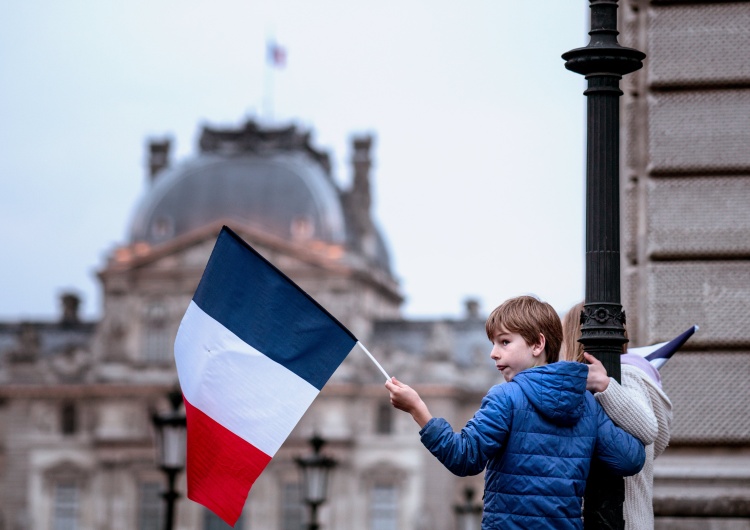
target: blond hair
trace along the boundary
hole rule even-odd
[[[579,362],[584,362],[583,354],[584,350],[583,345],[578,340],[581,334],[581,315],[584,306],[584,302],[579,302],[571,308],[562,319],[563,337],[560,355],[560,360]]]

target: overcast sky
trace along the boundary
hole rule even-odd
[[[311,129],[314,145],[332,153],[336,181],[346,187],[350,180],[350,137],[362,133],[375,134],[373,179],[374,215],[384,232],[406,297],[405,314],[413,318],[460,315],[465,297],[478,297],[485,313],[510,296],[533,292],[563,312],[583,296],[583,242],[585,114],[584,79],[565,69],[560,54],[587,43],[588,1],[418,0],[295,0],[148,0],[93,2],[78,0],[33,0],[0,3],[0,238],[3,274],[0,278],[0,320],[56,319],[59,293],[71,289],[83,295],[83,316],[94,319],[102,313],[97,273],[114,247],[124,244],[136,201],[145,191],[145,145],[148,138],[170,136],[174,143],[173,163],[193,155],[201,125],[239,126],[248,118]],[[265,45],[271,35],[287,50],[286,67],[267,75]]]

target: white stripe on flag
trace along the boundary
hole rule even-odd
[[[178,331],[175,343],[175,355],[180,385],[187,401],[217,422],[271,457],[276,453],[319,392],[317,388],[247,344],[203,311],[192,300]]]
[[[664,346],[669,342],[667,341],[647,346],[638,347],[632,348],[627,348],[627,353],[632,353],[644,358],[655,351]]]
[[[651,361],[650,361],[653,366],[658,370],[660,370],[662,366],[666,363],[668,359],[663,358],[659,358]]]

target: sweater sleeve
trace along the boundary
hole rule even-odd
[[[656,418],[658,426],[658,434],[654,443],[654,456],[655,458],[661,455],[669,444],[671,434],[672,412],[672,405],[670,400],[664,392],[660,388],[646,380],[646,385],[648,389],[650,398],[650,402]]]
[[[509,431],[512,408],[502,385],[492,387],[485,397],[479,410],[460,432],[454,432],[449,423],[443,418],[432,418],[420,432],[421,440],[425,447],[452,473],[459,476],[476,475],[483,471],[488,461],[503,447]]]
[[[659,433],[657,419],[652,408],[646,384],[639,375],[640,370],[630,366],[623,366],[622,375],[622,384],[617,383],[614,379],[610,379],[610,383],[605,391],[594,394],[597,400],[615,424],[634,436],[646,445],[653,444]]]

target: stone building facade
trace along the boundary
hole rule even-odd
[[[309,133],[293,128],[264,128],[251,121],[236,129],[203,128],[196,156],[172,165],[168,140],[148,143],[148,188],[135,208],[128,241],[112,251],[98,274],[103,292],[103,313],[99,322],[80,322],[75,295],[65,295],[59,322],[0,322],[0,530],[148,530],[162,527],[164,477],[156,467],[151,413],[168,408],[166,396],[176,383],[172,346],[177,329],[200,278],[222,224],[227,224],[345,324],[391,372],[419,387],[435,412],[461,425],[473,414],[486,390],[497,381],[477,303],[470,303],[464,317],[434,321],[405,321],[400,312],[402,297],[384,238],[370,214],[372,137],[356,137],[352,141],[351,187],[341,190],[332,177],[328,155],[312,146]],[[237,528],[299,530],[306,514],[300,500],[300,475],[293,459],[310,451],[307,441],[315,432],[327,440],[324,450],[339,462],[332,478],[330,500],[320,511],[321,522],[327,529],[455,529],[454,508],[468,485],[481,492],[481,477],[458,479],[449,474],[420,445],[417,426],[408,415],[393,413],[381,373],[363,353],[355,350],[341,365],[253,488]],[[203,507],[183,498],[177,505],[177,529],[210,530],[227,527]],[[185,492],[184,473],[177,488]]]
[[[750,415],[746,406],[750,398],[750,329],[747,324],[750,307],[750,107],[750,2],[626,0],[620,2],[621,43],[647,53],[643,69],[623,79],[621,139],[623,298],[631,341],[641,345],[665,340],[694,323],[701,327],[682,352],[663,368],[664,387],[674,402],[674,420],[671,447],[656,463],[655,508],[658,529],[750,529]]]
[[[173,166],[168,140],[148,143],[148,188],[136,208],[129,239],[111,253],[99,274],[104,295],[101,321],[80,322],[75,295],[64,297],[57,322],[0,322],[0,530],[53,529],[120,530],[161,528],[163,477],[155,465],[150,412],[167,407],[166,394],[176,382],[170,344],[222,224],[229,225],[346,324],[390,372],[419,387],[434,413],[463,425],[496,377],[489,365],[482,313],[470,303],[464,316],[453,319],[414,321],[400,316],[401,294],[384,239],[370,215],[371,137],[352,141],[351,188],[341,190],[333,180],[328,156],[312,145],[308,134],[295,128],[267,130],[251,122],[237,129],[204,129],[196,156]],[[620,0],[621,43],[646,52],[645,68],[623,79],[621,146],[623,298],[631,344],[638,346],[668,340],[694,323],[701,329],[662,371],[664,387],[675,405],[671,447],[656,462],[654,503],[658,530],[750,530],[750,331],[746,323],[750,308],[750,76],[750,1]],[[368,359],[354,352],[342,365],[253,488],[238,529],[297,529],[304,516],[294,458],[309,451],[306,440],[315,431],[329,441],[324,450],[339,461],[320,520],[327,529],[455,529],[454,507],[467,485],[481,491],[481,477],[454,479],[422,449],[410,417],[391,411],[380,374]],[[178,503],[177,528],[211,530],[222,527],[204,508],[184,499]]]

